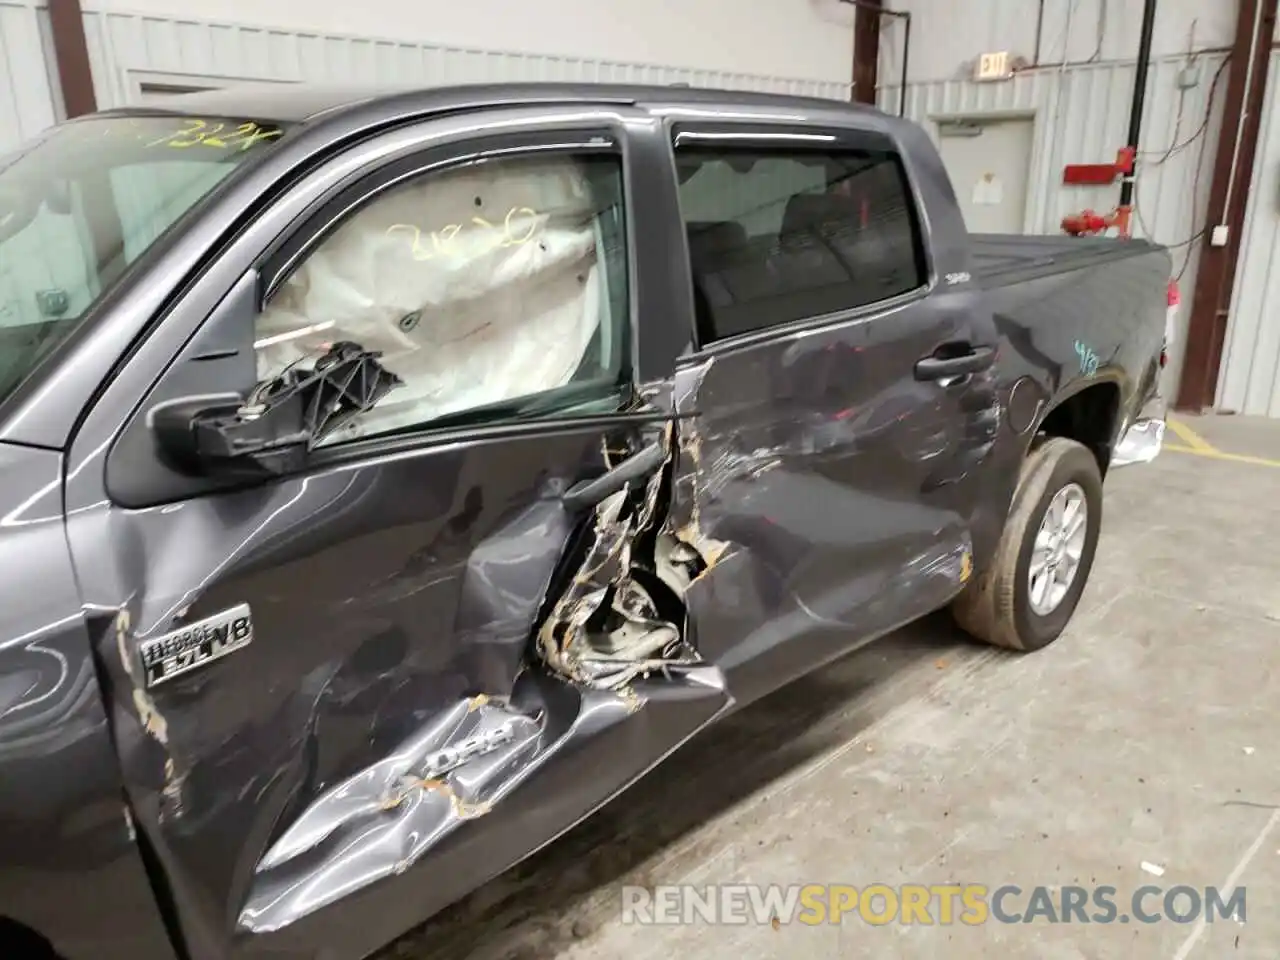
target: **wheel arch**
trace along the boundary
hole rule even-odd
[[[1121,386],[1117,380],[1099,378],[1075,385],[1052,400],[1042,412],[1031,434],[1030,449],[1047,437],[1059,437],[1079,442],[1092,452],[1104,477],[1108,469],[1118,429],[1122,400]]]

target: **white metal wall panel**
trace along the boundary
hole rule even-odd
[[[375,84],[420,83],[425,85],[513,80],[573,80],[727,87],[848,99],[848,83],[795,79],[742,72],[702,70],[578,57],[468,49],[432,44],[261,28],[206,20],[85,11],[85,25],[99,106],[103,108],[137,102],[141,83],[157,77],[168,83],[271,81]]]
[[[615,0],[364,0],[148,0],[82,0],[88,9],[171,19],[198,17],[308,34],[388,37],[403,43],[431,43],[457,49],[503,50],[574,56],[613,62],[660,64],[842,82],[850,80],[855,8],[838,0],[653,0],[644,3]]]
[[[1228,326],[1219,378],[1216,407],[1238,413],[1280,417],[1280,293],[1280,115],[1280,55],[1273,52],[1259,138],[1259,149],[1249,190],[1242,246],[1228,317]],[[1232,189],[1244,189],[1244,184],[1236,184]]]
[[[1030,116],[1035,127],[1024,231],[1030,233],[1058,233],[1063,216],[1087,208],[1108,213],[1118,202],[1118,186],[1082,187],[1061,184],[1065,164],[1110,162],[1126,138],[1135,67],[1132,62],[1088,65],[1022,72],[1010,80],[996,83],[950,80],[908,85],[907,116],[921,123],[936,139],[938,120],[990,116]],[[1211,113],[1208,95],[1224,58],[1219,52],[1198,56],[1199,84],[1182,92],[1176,80],[1186,61],[1181,57],[1160,58],[1150,64],[1141,138],[1134,233],[1170,246],[1183,297],[1169,366],[1163,375],[1167,394],[1177,380],[1199,245],[1190,241],[1202,227],[1228,71],[1220,72]],[[880,108],[896,114],[900,87],[886,84],[878,92]]]
[[[61,110],[59,92],[51,79],[48,64],[52,63],[50,38],[46,10],[33,0],[0,0],[0,155],[57,121]]]
[[[916,0],[892,6],[912,11],[909,83],[971,78],[976,61],[983,52],[1005,51],[1032,64],[1036,55],[1036,19],[1041,11],[1039,63],[1043,65],[1090,62],[1101,64],[1132,60],[1138,51],[1143,5],[1139,0],[1005,0]],[[1153,56],[1160,57],[1179,55],[1189,51],[1221,50],[1230,45],[1235,34],[1237,7],[1235,0],[1160,0],[1153,33]],[[904,32],[899,24],[886,24],[881,41],[881,76],[899,76]]]

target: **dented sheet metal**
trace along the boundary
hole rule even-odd
[[[678,371],[670,392],[678,420],[679,461],[668,522],[710,562],[684,595],[699,654],[721,668],[736,699],[746,702],[850,648],[851,637],[866,642],[921,614],[945,605],[971,574],[973,549],[961,486],[982,476],[998,423],[998,401],[983,382],[974,382],[972,412],[958,421],[935,416],[898,378],[885,377],[885,391],[868,393],[867,403],[855,408],[838,405],[844,393],[828,386],[851,381],[873,382],[864,355],[835,337],[798,337],[786,353],[766,352],[754,363],[711,358]],[[778,384],[772,404],[759,404],[757,380]],[[898,477],[886,486],[884,466],[893,463]]]
[[[240,924],[250,930],[268,930],[317,910],[376,880],[402,872],[464,821],[481,816],[518,785],[542,751],[543,717],[524,713],[482,695],[458,702],[396,748],[389,756],[328,789],[275,840],[256,868],[260,878],[241,913]]]
[[[658,425],[623,443],[603,436],[599,449],[605,471],[619,465],[647,441],[661,445],[652,469],[575,519],[552,505],[565,486],[542,481],[543,495],[471,545],[453,576],[462,576],[454,638],[442,651],[474,682],[473,692],[442,703],[422,665],[392,668],[385,639],[374,637],[338,662],[317,666],[293,705],[283,704],[277,721],[292,726],[304,707],[309,715],[298,746],[311,756],[317,735],[361,703],[377,704],[391,726],[405,730],[400,739],[337,776],[314,783],[333,764],[312,760],[289,777],[306,803],[286,808],[258,858],[238,912],[237,927],[260,934],[283,930],[382,879],[398,875],[433,855],[450,836],[484,837],[485,823],[531,780],[564,777],[588,743],[630,742],[613,764],[618,770],[582,787],[582,804],[609,795],[732,705],[719,669],[697,656],[683,596],[723,553],[698,533],[692,513],[672,513],[678,474],[695,468],[664,410],[650,406]],[[433,549],[408,556],[394,577],[371,575],[368,591],[328,602],[356,619],[402,604],[413,604],[466,524],[478,522],[480,501],[468,497]],[[165,752],[162,797],[183,785],[175,770],[208,770],[188,731],[169,740],[160,705],[142,691],[135,698],[138,721]],[[323,483],[301,501],[282,501],[282,521],[294,511],[301,524],[336,492],[343,501],[375,503],[358,473],[343,484]],[[561,575],[534,574],[549,545],[576,543],[567,533],[573,522],[584,532],[580,545],[561,556]],[[116,619],[116,640],[125,674],[133,678],[133,618],[126,609]],[[190,787],[188,808],[167,797],[168,819],[207,815],[207,799]],[[529,630],[536,601],[552,582],[562,583],[536,630]],[[512,630],[525,623],[523,652]],[[201,740],[212,747],[219,735],[210,729]],[[421,719],[406,727],[411,711]]]
[[[669,423],[656,434],[663,453],[652,472],[603,499],[591,513],[586,540],[558,598],[551,606],[512,688],[462,699],[434,716],[382,758],[328,787],[285,827],[258,862],[252,888],[238,920],[240,927],[258,932],[280,929],[382,878],[402,873],[463,825],[483,817],[554,758],[561,748],[649,708],[654,690],[687,688],[689,696],[708,701],[697,723],[682,729],[677,743],[730,705],[718,668],[703,664],[691,642],[684,593],[720,554],[722,548],[710,550],[710,563],[686,537],[707,548],[691,514],[676,520],[670,513],[675,475],[681,469],[676,429]],[[605,466],[615,466],[631,452],[605,446]],[[568,685],[570,699],[545,695],[548,685]],[[676,744],[653,744],[662,755]]]
[[[594,511],[589,544],[579,568],[538,632],[538,651],[542,661],[569,680],[606,689],[624,689],[632,679],[674,664],[696,662],[698,657],[688,641],[683,592],[708,562],[673,530],[662,509],[671,499],[673,427],[667,426],[660,439],[664,456],[661,466],[645,482],[631,485],[607,497]]]
[[[381,878],[402,873],[467,824],[484,831],[484,819],[532,777],[555,763],[556,753],[583,736],[584,714],[607,726],[655,708],[654,691],[684,689],[714,694],[709,713],[672,739],[679,741],[730,704],[734,685],[751,693],[846,648],[850,632],[877,636],[923,606],[945,602],[972,574],[972,545],[962,526],[945,520],[945,511],[878,496],[876,490],[823,473],[858,441],[874,443],[900,403],[894,396],[849,418],[795,422],[779,432],[776,412],[727,403],[724,394],[737,388],[708,361],[649,391],[647,410],[670,419],[622,446],[603,443],[605,472],[624,466],[646,442],[658,444],[653,469],[600,500],[582,519],[583,539],[562,558],[561,576],[511,689],[490,689],[440,710],[386,755],[327,788],[283,829],[261,859],[239,925],[254,931],[277,930]],[[982,408],[959,445],[927,424],[918,429],[922,485],[936,491],[947,486],[927,478],[954,474],[981,460],[988,436]],[[901,564],[860,563],[859,545],[898,538]],[[546,695],[550,685],[572,691],[568,702]],[[708,398],[720,417],[699,415]],[[937,458],[938,444],[952,456]]]
[[[528,442],[519,455],[520,484],[511,484],[512,446],[394,461],[376,472],[330,473],[277,498],[277,529],[240,548],[248,563],[274,549],[301,555],[350,540],[350,524],[396,529],[415,523],[393,562],[369,552],[357,581],[344,563],[314,585],[322,600],[316,608],[293,607],[298,636],[316,636],[316,655],[300,644],[287,655],[313,662],[295,696],[270,710],[268,690],[255,687],[261,726],[282,722],[293,735],[247,782],[273,804],[274,823],[257,825],[258,847],[235,903],[236,928],[258,934],[287,932],[332,906],[418,865],[437,864],[483,876],[588,812],[727,710],[848,649],[851,636],[873,637],[952,596],[971,574],[972,543],[935,477],[961,475],[983,456],[982,410],[962,436],[938,436],[936,422],[885,433],[884,422],[901,414],[902,398],[892,392],[845,417],[802,402],[760,406],[739,372],[708,359],[642,391],[646,399],[629,413],[654,418],[644,428],[600,431],[595,441]],[[136,721],[165,756],[158,797],[179,858],[183,819],[215,816],[205,791],[217,776],[211,758],[235,758],[233,769],[250,770],[255,731],[185,728],[175,733],[163,689],[135,703]],[[882,443],[906,439],[920,495],[906,503],[858,472]],[[657,445],[644,471],[585,511],[570,504],[572,464],[595,456],[595,476],[621,469]],[[434,644],[410,645],[407,638],[425,622],[445,623],[429,604],[451,603],[452,627]],[[272,581],[253,576],[267,591],[255,604],[258,618],[273,614]],[[549,807],[533,836],[518,841],[521,818]],[[229,664],[271,655],[261,638]],[[116,623],[122,658],[132,639],[127,615]],[[320,514],[340,528],[330,533],[309,526]],[[288,767],[279,758],[289,750],[308,759]]]
[[[521,675],[508,699],[499,702],[483,696],[457,702],[379,762],[338,783],[324,793],[276,839],[257,866],[250,892],[238,918],[238,927],[259,934],[280,930],[377,881],[405,872],[457,832],[470,826],[484,832],[486,820],[502,805],[506,827],[519,822],[521,807],[514,793],[539,777],[583,777],[589,770],[574,771],[585,763],[601,777],[583,792],[608,797],[619,787],[604,770],[611,767],[638,775],[718,715],[730,704],[719,671],[707,665],[674,666],[663,679],[638,680],[634,689],[623,692],[575,687],[537,670]],[[674,720],[673,739],[656,743],[652,730],[666,727],[637,724],[640,703]],[[646,744],[643,750],[608,761],[592,753],[620,737],[626,742]]]

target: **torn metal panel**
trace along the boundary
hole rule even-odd
[[[94,625],[124,778],[140,839],[150,845],[176,889],[185,929],[197,931],[200,955],[242,955],[233,942],[236,918],[265,891],[295,890],[297,899],[261,922],[289,926],[316,894],[307,882],[332,883],[323,855],[343,832],[261,872],[259,860],[331,788],[378,764],[456,706],[482,693],[533,718],[541,701],[514,703],[514,693],[538,667],[530,645],[556,569],[584,516],[568,510],[561,497],[574,482],[605,470],[602,448],[627,444],[626,431],[609,426],[406,450],[367,464],[333,466],[255,489],[140,510],[121,511],[101,495],[101,470],[71,471],[63,544],[70,540]],[[136,664],[137,644],[242,601],[252,610],[256,640],[244,650],[134,697],[143,684]],[[459,797],[483,810],[497,788],[458,788]],[[609,709],[634,717],[637,696],[612,694]],[[687,717],[692,725],[720,708],[711,696]],[[565,705],[551,725],[558,737],[569,724],[575,707]],[[459,785],[470,776],[474,759],[452,775]],[[393,844],[392,861],[405,861],[405,846]],[[499,863],[524,841],[492,854]],[[440,803],[442,795],[419,803],[420,813]],[[566,800],[569,821],[585,812]],[[365,828],[399,811],[381,811]],[[545,829],[561,829],[554,815]],[[583,804],[594,796],[583,784]]]
[[[719,670],[705,666],[678,667],[666,678],[638,682],[640,695],[580,688],[534,670],[522,676],[508,701],[477,698],[457,702],[384,760],[330,788],[280,835],[261,862],[237,922],[240,928],[259,934],[280,930],[378,880],[404,872],[440,847],[441,842],[473,822],[476,830],[461,842],[481,842],[489,817],[502,806],[504,824],[518,823],[520,807],[511,807],[514,791],[536,777],[582,777],[575,769],[589,757],[597,767],[620,763],[631,772],[621,780],[610,777],[584,788],[584,797],[603,789],[607,797],[721,713],[728,702]],[[591,751],[606,741],[635,736],[633,755],[615,751],[612,760]],[[636,701],[648,704],[644,714],[658,713],[648,721],[637,714]],[[533,807],[545,801],[545,794],[528,800]]]
[[[240,916],[240,926],[259,932],[274,929],[317,910],[380,878],[403,872],[462,822],[481,815],[519,784],[543,751],[544,717],[478,696],[455,704],[397,747],[389,756],[326,790],[276,839],[257,866],[258,877]]]
[[[481,696],[458,702],[384,759],[327,790],[281,835],[258,864],[258,873],[269,871],[299,857],[367,817],[386,814],[381,832],[398,833],[402,844],[399,855],[390,868],[393,873],[415,861],[421,852],[438,840],[448,818],[442,816],[436,831],[419,829],[426,820],[418,808],[441,798],[459,820],[482,814],[494,800],[509,771],[524,764],[536,750],[543,725],[540,716],[528,716]],[[331,899],[342,895],[341,889],[329,888]],[[415,825],[406,831],[396,829],[407,821]],[[370,842],[368,835],[361,838],[362,846]]]
[[[242,927],[259,932],[281,928],[379,879],[408,869],[466,822],[484,816],[568,744],[645,710],[670,708],[648,699],[658,692],[687,690],[678,700],[708,701],[696,725],[676,727],[672,743],[653,742],[641,753],[663,755],[730,704],[719,669],[704,665],[690,641],[684,595],[710,563],[677,529],[669,513],[675,471],[696,469],[696,463],[675,452],[679,430],[668,422],[657,439],[662,453],[649,476],[640,475],[596,504],[562,590],[535,636],[530,659],[508,695],[483,695],[455,701],[378,760],[322,792],[274,841],[261,859],[239,922]],[[612,468],[628,460],[628,450],[604,445],[605,466]],[[549,695],[557,684],[572,692],[569,709],[563,693]],[[695,529],[686,535],[706,545]]]
[[[670,502],[673,467],[672,442],[677,433],[675,426],[668,423],[659,439],[664,455],[660,465],[643,483],[636,482],[606,497],[594,510],[589,543],[569,586],[557,600],[537,635],[538,656],[550,667],[572,681],[605,689],[622,689],[636,677],[674,665],[699,662],[698,654],[687,641],[683,592],[706,562],[694,547],[678,538],[664,512]]]

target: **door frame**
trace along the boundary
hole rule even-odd
[[[335,196],[392,164],[429,152],[492,136],[554,134],[610,127],[618,140],[624,167],[624,187],[629,208],[637,211],[627,220],[628,268],[634,277],[639,267],[637,219],[644,219],[643,210],[634,208],[632,191],[639,188],[628,153],[629,137],[618,108],[589,108],[560,112],[537,107],[489,111],[479,123],[474,114],[429,118],[384,133],[321,160],[266,209],[256,216],[188,283],[175,286],[173,303],[149,321],[142,341],[100,389],[69,444],[67,467],[69,482],[95,460],[102,460],[125,426],[146,403],[149,395],[239,282],[285,238],[306,227],[313,213]],[[632,361],[638,374],[669,350],[668,370],[679,350],[656,329],[639,344],[636,318],[645,306],[635,283],[631,282]],[[424,442],[415,435],[396,441],[397,448]],[[212,247],[218,238],[206,235],[201,238]]]
[[[752,456],[724,450],[734,444],[735,431],[706,428],[708,408],[699,395],[709,377],[739,357],[760,357],[779,349],[800,355],[814,343],[824,342],[823,351],[844,337],[850,342],[867,321],[893,322],[897,314],[910,310],[967,319],[995,342],[996,329],[982,295],[972,284],[942,284],[940,277],[971,269],[969,245],[945,240],[963,236],[959,210],[953,205],[937,153],[927,148],[924,130],[874,116],[809,115],[801,128],[790,117],[752,116],[746,110],[730,119],[673,117],[667,123],[666,142],[673,163],[684,134],[730,149],[775,148],[789,136],[788,150],[821,152],[872,146],[891,149],[901,166],[921,260],[922,285],[894,297],[774,324],[700,345],[680,361],[676,377],[677,412],[688,412],[695,428],[705,431],[694,446],[707,462],[736,466],[740,474],[725,466],[716,487],[746,476],[768,487],[770,471],[788,459],[794,462],[777,470],[777,477],[803,471],[810,453],[770,447],[759,474],[751,474]],[[686,596],[701,654],[719,665],[738,707],[934,608],[928,604],[899,621],[879,623],[834,619],[798,605],[803,615],[792,619],[790,611],[775,602],[750,624],[735,623],[719,596],[733,596],[733,588],[716,590],[715,581],[769,583],[779,567],[744,542],[770,543],[780,524],[757,506],[735,517],[711,500],[704,502],[696,482],[681,490],[677,505],[708,541],[738,544],[725,548],[718,565],[699,578]],[[967,560],[976,553],[973,538],[936,565],[962,584]],[[693,312],[693,276],[687,238],[680,238],[689,310]],[[939,608],[959,590],[950,581],[934,594]],[[747,636],[751,640],[735,646],[706,641],[713,633],[717,638]],[[911,581],[915,598],[925,597],[924,582],[898,576],[900,582]],[[758,589],[760,595],[786,596],[789,586]],[[986,529],[980,543],[985,555],[993,549],[991,531]],[[776,393],[759,407],[769,410],[779,407]],[[803,625],[788,636],[785,631],[798,620]],[[843,422],[835,410],[828,422]],[[668,189],[679,195],[675,178]]]
[[[655,234],[652,226],[666,215],[665,207],[653,212],[638,198],[652,193],[653,178],[665,178],[667,171],[648,156],[632,157],[648,149],[632,128],[646,118],[642,110],[614,105],[534,106],[422,118],[331,154],[313,154],[296,181],[225,243],[199,220],[179,243],[203,242],[207,252],[217,251],[193,277],[158,271],[152,281],[169,284],[170,306],[150,318],[104,317],[108,323],[137,322],[140,342],[99,390],[69,442],[65,471],[66,526],[99,666],[108,693],[114,739],[135,821],[144,824],[153,811],[157,774],[154,749],[167,750],[167,721],[136,679],[131,654],[137,624],[128,616],[139,586],[129,578],[145,567],[144,544],[121,543],[116,563],[94,564],[103,554],[85,545],[108,542],[114,513],[123,510],[106,495],[105,460],[129,423],[148,405],[155,389],[216,319],[220,306],[282,241],[313,226],[313,215],[346,189],[380,175],[392,164],[445,151],[464,161],[468,144],[527,134],[553,142],[571,132],[610,130],[623,166],[632,382],[645,370],[662,369],[668,378],[688,337],[673,309],[672,261],[665,234]],[[521,427],[497,426],[376,438],[352,444],[348,458],[364,465],[466,439],[519,432]],[[191,953],[202,956],[231,931],[210,928],[201,912],[186,901],[187,890],[167,890],[184,935],[200,944]],[[550,428],[570,430],[602,420],[598,414],[557,419]],[[291,926],[283,940],[314,935],[324,920]],[[163,865],[164,856],[140,825],[138,842]],[[231,201],[220,193],[212,218],[215,223]],[[527,432],[547,431],[548,420],[531,422]],[[609,794],[622,785],[602,780]],[[155,506],[162,512],[180,507]],[[351,931],[354,940],[367,933]]]
[[[941,125],[948,123],[971,123],[986,125],[1008,122],[1031,122],[1031,148],[1028,158],[1022,229],[1023,233],[1037,233],[1039,229],[1044,201],[1039,173],[1045,151],[1052,146],[1043,142],[1045,132],[1039,108],[1021,109],[967,110],[930,112],[927,116],[927,127],[941,154]]]

